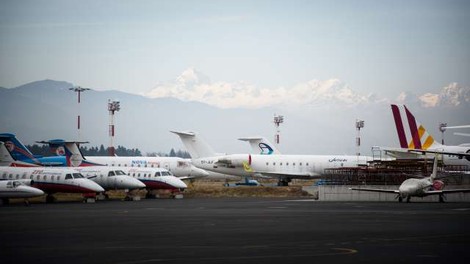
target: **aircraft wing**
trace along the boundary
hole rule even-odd
[[[388,155],[397,158],[418,158],[418,156],[423,155],[420,153],[412,152],[411,153],[409,149],[401,148],[381,147],[375,147],[378,149],[383,151]]]
[[[363,191],[374,192],[390,193],[394,193],[398,194],[399,192],[398,190],[386,189],[367,188],[348,188],[351,190]]]
[[[453,155],[463,157],[470,157],[470,153],[460,152],[452,152],[441,150],[435,150],[437,149],[432,150],[414,149],[398,148],[382,147],[378,147],[378,149],[382,150],[388,154],[395,157],[401,157],[413,155],[423,155],[429,153],[436,154]]]
[[[447,190],[442,190],[426,191],[427,196],[428,195],[435,195],[442,194],[453,193],[466,192],[470,192],[470,189],[449,189]]]
[[[178,179],[182,180],[186,180],[190,179],[188,180],[195,179],[203,178],[200,176],[180,176],[182,177],[177,177]]]
[[[411,149],[413,150],[408,150],[409,153],[425,154],[428,153],[440,154],[449,155],[453,155],[461,157],[470,157],[470,153],[458,152],[450,152],[438,150],[429,150],[415,149]]]

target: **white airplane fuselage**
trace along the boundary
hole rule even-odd
[[[6,167],[0,167],[0,179],[5,180],[20,180],[29,179],[33,181],[31,186],[41,190],[47,193],[55,193],[59,192],[68,193],[92,193],[103,192],[104,190],[101,186],[94,182],[87,179],[76,170],[65,168],[52,168],[36,167],[32,168]]]
[[[399,191],[399,195],[403,198],[416,196],[414,197],[422,197],[426,196],[426,191],[433,185],[432,181],[428,178],[422,179],[411,178],[402,182],[398,189]]]
[[[106,190],[128,189],[129,190],[144,188],[145,184],[138,180],[125,174],[121,169],[122,168],[103,166],[89,166],[85,167],[74,167],[74,169],[78,171],[88,179],[94,181]]]
[[[187,189],[187,185],[181,180],[177,177],[173,176],[171,172],[166,169],[160,168],[153,168],[131,167],[121,167],[122,170],[130,177],[137,179],[143,183],[144,183],[147,189],[158,189],[179,190]]]
[[[7,198],[29,198],[44,195],[44,192],[39,189],[29,186],[26,185],[19,181],[13,180],[9,180],[7,181],[0,181],[0,198],[4,199]]]
[[[179,177],[192,177],[196,178],[209,176],[207,172],[196,167],[192,165],[191,161],[181,158],[175,157],[128,157],[94,156],[89,156],[85,159],[92,162],[109,166],[118,167],[156,168],[162,168],[166,169],[171,172],[174,176]]]
[[[193,159],[193,164],[202,169],[227,174],[242,176],[258,176],[252,171],[259,172],[264,172],[268,174],[298,175],[291,178],[314,178],[324,174],[326,169],[352,167],[356,167],[360,165],[366,165],[371,158],[366,156],[316,155],[278,155],[235,154],[230,155]]]

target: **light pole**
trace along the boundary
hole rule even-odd
[[[78,86],[74,87],[68,89],[71,90],[77,93],[78,97],[78,111],[77,122],[78,140],[79,141],[81,140],[81,136],[80,129],[81,128],[80,121],[80,109],[81,97],[81,93],[87,91],[87,90],[91,90],[90,88],[86,88]]]
[[[280,142],[280,127],[279,129],[281,122],[282,124],[284,120],[284,116],[280,115],[274,115],[274,122],[276,131],[275,136],[275,142],[278,146]]]
[[[115,150],[113,144],[114,137],[115,133],[114,120],[114,113],[120,110],[120,102],[116,100],[114,101],[110,101],[112,100],[108,99],[108,107],[110,124],[109,125],[109,133],[110,139],[109,154],[110,156],[114,156],[115,154]]]
[[[360,132],[361,128],[365,127],[364,126],[364,121],[362,120],[356,119],[356,126],[357,134],[356,141],[357,151],[356,155],[359,156],[360,156],[360,144],[361,146]]]
[[[444,132],[446,131],[447,123],[439,123],[439,129],[441,133],[441,144],[444,145]]]

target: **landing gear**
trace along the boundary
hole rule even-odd
[[[407,204],[408,203],[410,202],[410,198],[412,197],[408,196],[406,200]]]
[[[400,195],[398,198],[399,203],[402,203],[403,201],[403,199]]]
[[[439,197],[439,201],[440,203],[444,203],[445,201],[444,195],[440,194]]]
[[[53,203],[57,200],[56,199],[52,194],[48,194],[46,197],[46,203]]]
[[[285,179],[280,179],[278,182],[278,186],[288,186],[288,183],[291,182],[291,179],[289,178]]]
[[[147,190],[147,192],[145,196],[146,199],[155,199],[156,197],[156,196],[151,190]]]
[[[9,199],[7,198],[2,198],[1,201],[2,201],[2,205],[8,205],[9,203]]]
[[[86,193],[84,194],[83,195],[83,203],[95,203],[97,199],[97,197],[96,193]]]
[[[128,191],[126,192],[126,196],[124,200],[127,201],[138,201],[140,200],[140,196],[137,194],[136,190],[131,190],[133,191]]]

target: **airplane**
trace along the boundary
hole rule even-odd
[[[406,202],[410,202],[411,197],[423,197],[433,195],[439,195],[439,202],[444,202],[444,195],[448,193],[466,192],[470,192],[470,189],[455,189],[443,190],[444,186],[444,182],[436,179],[437,175],[437,166],[438,160],[436,155],[433,165],[433,169],[432,174],[428,177],[420,179],[414,178],[407,179],[401,183],[398,189],[393,190],[389,189],[367,188],[348,188],[351,190],[360,191],[375,192],[390,193],[397,194],[398,201],[401,202],[406,198]]]
[[[0,164],[11,164],[8,166],[0,166],[0,180],[13,180],[23,182],[30,182],[31,186],[41,190],[47,194],[46,198],[46,202],[53,202],[55,199],[53,195],[55,193],[82,193],[86,202],[86,198],[95,196],[96,193],[102,192],[105,190],[96,183],[86,178],[76,170],[69,168],[24,167],[16,167],[16,161],[10,153],[4,143],[0,141]]]
[[[217,154],[203,139],[193,132],[186,132],[170,131],[179,136],[192,158],[192,161],[195,166],[205,170],[245,177],[276,178],[279,186],[287,186],[291,179],[316,179],[320,178],[324,175],[325,169],[334,168],[365,166],[373,158],[365,156],[325,155],[286,155],[240,154],[233,154],[229,155],[221,154]]]
[[[147,198],[154,198],[153,191],[156,190],[163,189],[170,190],[174,194],[184,190],[188,186],[179,178],[173,176],[171,172],[163,168],[127,167],[107,166],[102,164],[92,163],[96,166],[79,166],[84,164],[85,158],[78,147],[78,143],[73,141],[67,141],[56,139],[57,140],[41,141],[37,143],[47,144],[53,149],[57,149],[62,148],[61,153],[65,153],[66,163],[70,166],[76,166],[74,168],[82,173],[89,178],[99,183],[107,179],[123,178],[130,182],[135,182],[135,186],[131,189],[142,188],[147,188]]]
[[[0,197],[3,204],[8,204],[10,198],[25,198],[25,204],[29,204],[27,198],[30,198],[44,195],[44,192],[41,190],[27,185],[20,181],[12,180],[7,180],[5,181],[0,181]]]
[[[397,133],[401,148],[395,148],[379,147],[387,153],[398,158],[398,157],[407,158],[416,158],[428,153],[435,154],[443,154],[442,162],[446,165],[470,166],[470,144],[463,144],[455,146],[445,145],[439,143],[430,135],[422,124],[418,122],[412,113],[411,113],[405,105],[401,108],[393,104],[391,106]],[[402,112],[404,112],[403,116],[406,116],[409,127],[409,131],[405,130],[405,125],[402,116]]]
[[[258,137],[247,137],[239,138],[239,140],[248,142],[250,145],[252,149],[252,154],[274,155],[282,154],[281,153],[271,142],[270,142],[265,138],[260,136]]]
[[[75,158],[68,160],[74,164],[67,164],[64,156],[64,149],[60,147],[56,149],[56,153],[59,156],[43,157],[39,157],[35,156],[18,140],[14,134],[8,133],[0,133],[0,141],[5,142],[13,156],[19,161],[23,161],[22,166],[29,166],[27,164],[34,164],[44,166],[64,166],[71,165],[74,167],[105,165],[115,167],[127,167],[164,168],[172,172],[174,176],[178,177],[181,179],[196,179],[208,176],[208,172],[198,168],[191,164],[192,161],[177,157],[133,157],[99,156],[89,156],[85,159]]]

